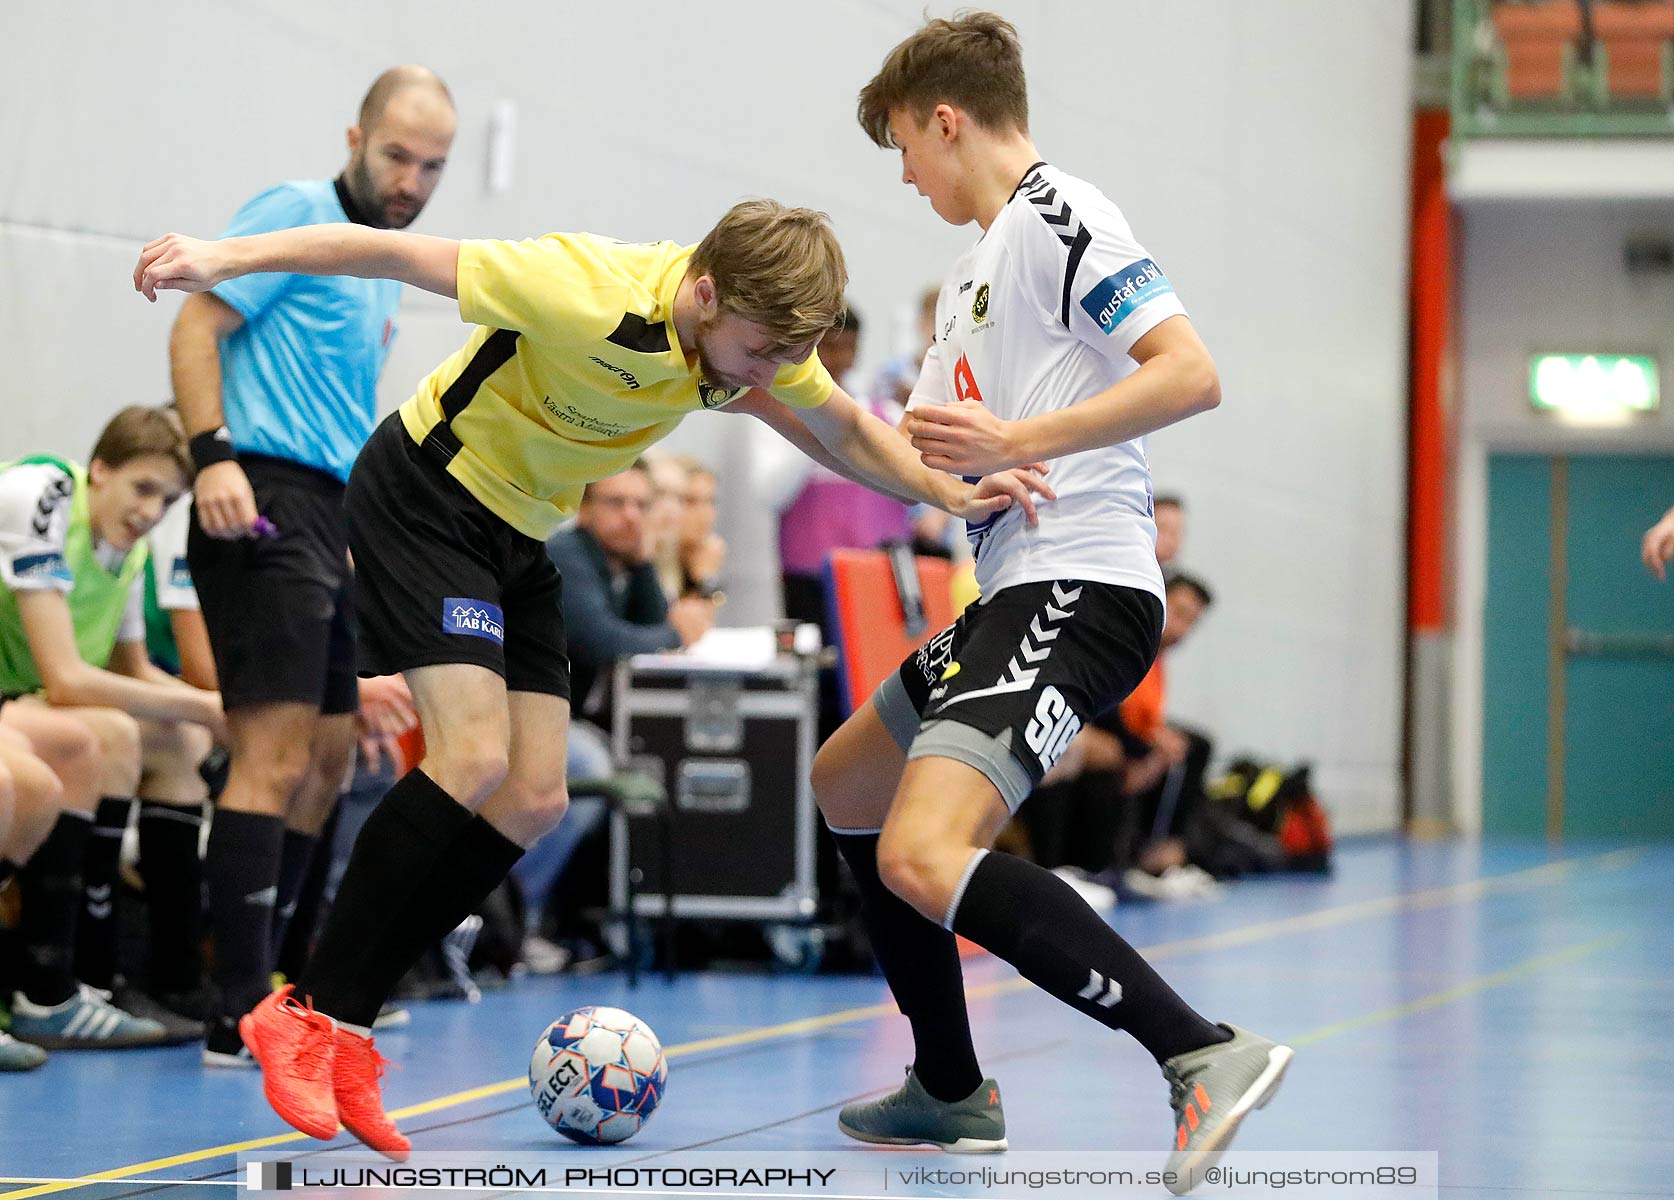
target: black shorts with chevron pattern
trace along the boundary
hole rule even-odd
[[[1082,725],[1121,702],[1143,679],[1157,654],[1164,621],[1163,604],[1149,592],[1124,586],[1077,580],[1059,580],[1010,586],[982,604],[974,604],[902,663],[898,676],[922,722],[953,721],[1004,741],[1038,782]]]

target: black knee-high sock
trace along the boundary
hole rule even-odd
[[[1039,866],[1003,853],[979,852],[953,902],[951,928],[1013,965],[1024,976],[1054,996],[1109,1027],[1128,1031],[1160,1062],[1184,1052],[1227,1040],[1229,1034],[1194,1011],[1165,983],[1155,970],[1063,881]]]
[[[358,1016],[320,1008],[355,1024],[369,1025],[413,962],[475,911],[485,898],[505,879],[525,851],[482,817],[476,814],[449,846],[434,875],[412,900],[405,923],[391,932],[392,954],[361,974],[361,995],[356,998]]]
[[[76,811],[62,812],[48,836],[19,872],[22,906],[18,938],[22,948],[18,987],[32,1003],[50,1007],[68,999],[76,990],[73,950],[80,911],[84,903],[82,871],[93,823],[87,813]]]
[[[151,936],[153,984],[161,992],[174,993],[195,991],[202,982],[201,946],[203,926],[203,868],[199,850],[203,816],[202,804],[175,805],[147,800],[141,802],[138,824],[141,872],[144,877]]]
[[[925,918],[888,890],[879,877],[876,858],[879,834],[833,831],[833,836],[862,894],[862,915],[874,952],[898,1005],[912,1026],[915,1045],[914,1074],[932,1097],[950,1102],[966,1098],[981,1084],[983,1077],[971,1039],[956,937]]]
[[[394,785],[369,817],[358,836],[332,909],[298,989],[322,1013],[355,1025],[370,1026],[391,987],[419,956],[409,935],[415,904],[434,902],[430,896],[457,866],[451,849],[474,815],[420,770],[415,768]]]
[[[284,835],[278,878],[278,889],[271,934],[271,945],[276,956],[284,940],[285,932],[296,910],[296,905],[313,859],[314,852],[318,839],[314,835],[286,827]]]
[[[213,816],[205,865],[214,948],[214,980],[221,993],[221,1015],[235,1018],[255,1007],[270,990],[271,951],[269,941],[284,826],[282,818],[266,814],[220,809]]]
[[[327,882],[332,870],[332,854],[340,810],[335,806],[316,839],[290,915],[281,930],[276,922],[274,947],[275,969],[291,979],[299,979],[310,956],[319,927]]]
[[[133,804],[131,798],[105,798],[100,800],[87,846],[82,874],[85,903],[77,925],[76,956],[76,974],[82,981],[99,988],[109,989],[113,986],[117,967],[117,924],[115,912],[119,890],[119,870],[121,845]]]

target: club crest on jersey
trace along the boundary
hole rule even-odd
[[[960,400],[974,400],[980,403],[985,403],[966,355],[962,354],[956,364],[953,372],[956,398]]]
[[[504,638],[502,609],[485,601],[468,598],[450,597],[444,599],[442,609],[442,628],[445,633],[478,637],[504,644]]]
[[[705,409],[716,409],[724,406],[735,398],[744,389],[722,389],[700,380],[697,386],[701,403]]]
[[[1175,291],[1153,260],[1146,258],[1121,269],[1095,285],[1080,301],[1081,308],[1108,334],[1112,334],[1125,320],[1146,303]]]
[[[977,287],[972,306],[972,315],[973,321],[979,324],[987,319],[990,299],[990,285],[986,282]]]

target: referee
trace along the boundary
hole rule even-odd
[[[401,285],[392,281],[268,273],[230,281],[186,300],[173,327],[170,348],[174,393],[189,433],[197,477],[188,559],[215,658],[231,739],[231,771],[212,828],[205,864],[221,1011],[209,1014],[204,1061],[211,1066],[255,1066],[240,1044],[235,1020],[268,993],[273,916],[294,897],[308,869],[320,809],[333,801],[353,756],[357,700],[353,587],[341,504],[349,469],[374,425],[376,385],[394,334]],[[451,96],[439,77],[423,67],[400,65],[375,80],[347,134],[349,161],[336,179],[281,182],[247,202],[226,230],[227,237],[336,222],[392,230],[415,220],[440,180],[457,123]]]

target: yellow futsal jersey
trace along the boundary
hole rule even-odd
[[[710,387],[686,361],[673,322],[674,299],[695,247],[665,243],[631,244],[589,234],[553,234],[523,242],[465,241],[460,245],[456,280],[461,318],[479,326],[461,349],[428,376],[399,413],[413,440],[452,455],[447,470],[490,510],[529,537],[545,540],[578,505],[584,485],[620,472],[694,410],[720,408],[743,393]],[[825,403],[835,385],[815,353],[805,361],[780,368],[770,391],[785,404],[806,409]]]

